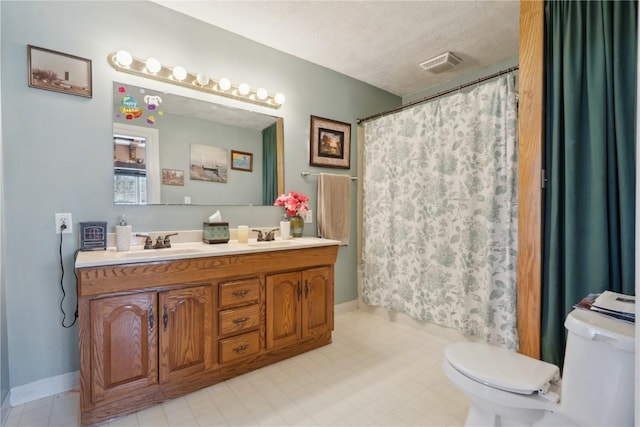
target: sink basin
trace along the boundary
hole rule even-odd
[[[276,247],[287,246],[291,244],[291,242],[286,240],[283,241],[281,240],[277,241],[265,241],[248,243],[247,246],[254,247]]]
[[[120,256],[126,258],[145,258],[166,256],[173,255],[180,255],[197,254],[202,252],[202,250],[194,248],[168,248],[164,249],[157,249],[139,250],[119,253]]]

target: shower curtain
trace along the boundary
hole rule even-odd
[[[459,93],[373,120],[365,123],[363,194],[363,268],[362,302],[447,327],[509,349],[517,349],[516,308],[517,211],[517,111],[514,75],[505,75],[465,93]]]

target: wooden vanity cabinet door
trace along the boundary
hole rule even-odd
[[[213,368],[217,360],[214,344],[215,322],[212,289],[211,285],[205,285],[167,291],[159,293],[158,320],[158,327],[160,339],[160,383],[165,383],[193,375]]]
[[[267,311],[266,346],[268,349],[298,342],[302,337],[300,318],[301,295],[302,291],[300,281],[300,272],[285,273],[266,276],[266,303]]]
[[[91,301],[90,305],[91,321],[91,353],[92,401],[97,402],[120,398],[158,383],[157,335],[158,319],[156,303],[156,293],[140,293],[138,294],[104,298]]]
[[[302,271],[302,278],[303,294],[302,303],[302,334],[303,338],[311,336],[315,333],[324,333],[333,329],[333,279],[332,268],[328,267],[321,267]]]

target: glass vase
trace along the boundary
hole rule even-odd
[[[290,225],[290,229],[291,235],[293,238],[297,238],[302,237],[304,228],[304,220],[302,217],[298,216],[294,216],[289,219]]]

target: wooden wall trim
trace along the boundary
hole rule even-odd
[[[518,228],[517,309],[518,334],[520,343],[519,352],[536,359],[540,358],[541,301],[542,267],[542,209],[543,205],[541,184],[542,154],[544,131],[543,97],[544,83],[544,2],[540,0],[521,0],[520,6],[519,75],[519,121]]]

